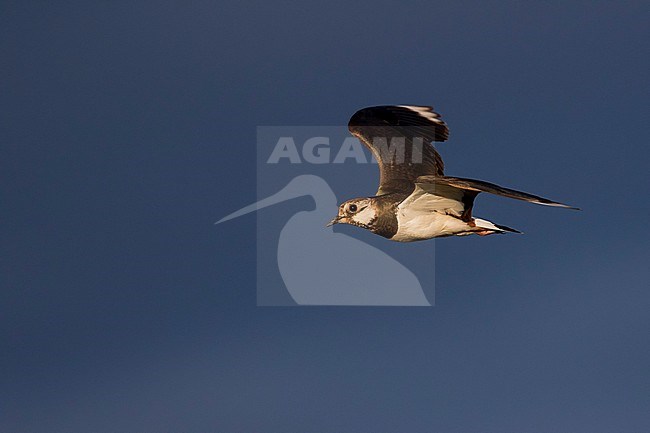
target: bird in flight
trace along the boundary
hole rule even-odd
[[[445,142],[448,137],[448,126],[430,106],[399,105],[367,107],[356,112],[350,119],[348,128],[371,152],[379,164],[380,178],[379,187],[375,196],[350,199],[340,205],[336,216],[327,226],[339,223],[357,226],[394,241],[409,242],[449,236],[463,236],[473,234],[484,236],[497,233],[520,232],[511,228],[474,217],[472,213],[475,198],[479,193],[484,192],[543,205],[573,209],[577,208],[524,192],[506,188],[480,180],[445,176],[442,158],[430,142]]]

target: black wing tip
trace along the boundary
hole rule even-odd
[[[443,142],[448,140],[449,136],[449,131],[448,126],[439,113],[433,111],[433,106],[417,105],[380,105],[376,106],[371,106],[359,109],[352,115],[348,123],[348,128],[353,132],[357,129],[367,126],[384,126],[403,127],[407,128],[412,127],[414,132],[419,128],[431,128],[429,132],[420,130],[419,133],[429,141]]]
[[[410,104],[383,104],[381,105],[376,105],[364,107],[356,111],[358,112],[367,110],[370,111],[376,111],[390,109],[422,109],[428,111],[433,111],[434,107],[430,105]]]
[[[496,224],[494,224],[496,227],[504,231],[502,232],[505,233],[512,233],[519,234],[523,235],[524,233],[518,230],[507,226]]]
[[[369,114],[378,114],[380,118],[382,113],[398,111],[417,113],[424,117],[426,117],[420,113],[430,113],[433,118],[426,116],[428,120],[433,121],[435,118],[435,123],[447,124],[442,119],[441,114],[435,111],[433,106],[426,105],[408,104],[402,104],[398,105],[379,105],[363,107],[355,112],[350,119],[350,124],[357,124],[357,122],[365,120]]]

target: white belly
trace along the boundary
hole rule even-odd
[[[466,223],[455,217],[433,211],[424,213],[416,212],[410,213],[398,212],[398,230],[391,240],[402,242],[409,242],[445,236],[470,234],[471,228]]]

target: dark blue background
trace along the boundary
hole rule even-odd
[[[364,4],[251,2],[139,2],[3,2],[0,8],[1,269],[0,430],[4,432],[613,432],[641,432],[650,425],[648,168],[648,8],[646,2],[369,2]],[[434,104],[451,127],[451,141],[440,146],[449,174],[489,180],[581,206],[578,213],[482,196],[476,214],[523,230],[527,235],[436,240],[436,308],[263,308],[255,306],[255,215],[214,227],[213,221],[255,200],[255,133],[257,125],[342,125],[358,107],[384,103]],[[350,174],[359,194],[373,193],[375,180]],[[412,268],[433,265],[413,256]],[[355,227],[337,229],[358,237]]]

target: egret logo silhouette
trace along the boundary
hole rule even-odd
[[[478,180],[445,176],[443,160],[431,143],[446,141],[448,137],[448,126],[429,106],[379,106],[361,109],[351,117],[348,130],[368,149],[379,166],[380,184],[375,196],[350,199],[341,204],[332,220],[332,214],[336,208],[336,196],[328,183],[313,172],[329,160],[329,140],[322,136],[305,139],[302,160],[293,140],[285,135],[276,139],[275,147],[263,166],[258,165],[258,189],[266,180],[261,174],[270,166],[278,167],[284,157],[294,169],[299,165],[308,166],[313,173],[295,175],[281,190],[221,219],[218,224],[267,207],[300,197],[311,196],[315,203],[315,210],[301,211],[290,217],[281,230],[275,251],[279,272],[288,292],[297,305],[359,305],[426,306],[430,304],[416,275],[385,252],[365,242],[342,233],[335,233],[331,227],[336,224],[350,224],[396,242],[411,242],[440,237],[521,233],[514,229],[472,216],[475,197],[482,192],[548,206],[578,209],[545,198]],[[332,163],[343,162],[350,157],[357,163],[368,162],[358,141],[348,136]],[[283,171],[291,172],[285,164]]]

